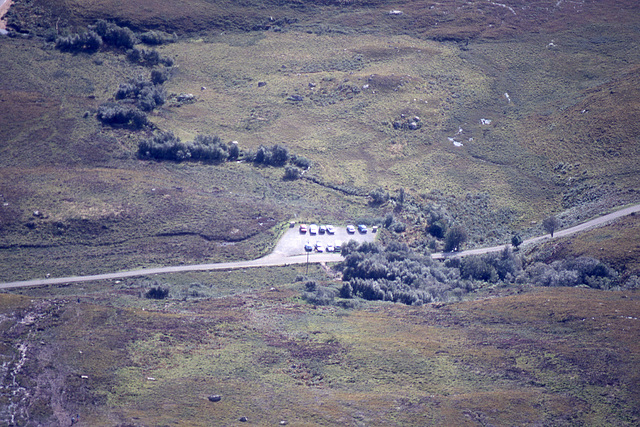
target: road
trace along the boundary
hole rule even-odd
[[[271,254],[255,260],[205,264],[160,267],[93,275],[40,279],[0,283],[0,289],[61,284],[68,284],[80,282],[103,280],[111,280],[132,277],[184,272],[222,270],[298,264],[311,263],[338,262],[342,260],[341,255],[336,253],[312,253],[307,256],[301,249],[307,241],[314,243],[318,239],[325,244],[338,239],[344,242],[353,239],[360,241],[371,241],[375,240],[375,234],[370,232],[366,234],[348,234],[338,231],[335,236],[321,235],[312,237],[300,234],[296,228],[290,228],[280,240]],[[562,237],[606,224],[614,220],[636,212],[640,212],[640,203],[591,220],[586,222],[554,233],[554,237]],[[435,253],[431,255],[435,259],[484,254],[503,250],[505,245],[481,248],[453,253]],[[524,240],[523,245],[528,245],[552,238],[548,234]]]
[[[636,204],[596,218],[572,227],[554,232],[554,238],[566,236],[604,225],[614,220],[640,211],[640,204]],[[432,254],[432,258],[437,259],[443,259],[451,257],[456,257],[472,255],[477,255],[501,251],[506,247],[504,245],[481,248],[452,253],[436,253]],[[528,239],[523,241],[522,245],[528,245],[537,243],[552,238],[549,233],[544,235]]]

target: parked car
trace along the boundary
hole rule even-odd
[[[313,251],[313,247],[310,242],[308,242],[306,243],[304,248],[306,252],[310,252]]]
[[[334,244],[334,250],[335,252],[339,252],[341,251],[342,241],[340,240],[336,240]]]
[[[299,229],[300,233],[304,233],[303,234],[307,232],[308,230],[308,228],[306,224],[300,224]]]
[[[359,224],[361,225],[358,225],[358,231],[361,233],[367,233],[367,226],[363,224]]]
[[[324,225],[320,225],[319,228],[319,233],[324,235],[327,230],[326,226]]]
[[[335,227],[332,225],[327,225],[326,228],[327,233],[330,234],[334,234],[335,232]]]
[[[316,251],[321,252],[325,251],[324,250],[324,245],[319,241],[317,241],[316,244]]]
[[[326,248],[326,252],[334,252],[335,248],[334,245],[330,244],[327,244]]]
[[[317,234],[318,232],[318,225],[314,224],[311,224],[309,227],[309,233],[313,235]]]
[[[354,234],[356,230],[354,225],[347,225],[346,229],[348,233],[353,234]]]

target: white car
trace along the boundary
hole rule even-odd
[[[348,233],[353,234],[354,234],[356,230],[354,225],[347,225],[346,229]]]
[[[340,252],[341,250],[342,245],[342,241],[338,240],[336,240],[333,246],[334,246],[334,251],[336,252]]]
[[[327,244],[326,248],[326,252],[334,252],[335,250],[335,249],[334,245],[330,244]]]
[[[318,240],[315,247],[317,252],[324,252],[324,245],[319,241]]]
[[[324,225],[320,225],[319,228],[319,232],[320,234],[324,234],[326,231],[326,226]]]
[[[334,234],[335,232],[335,227],[332,225],[327,225],[326,228],[327,233],[330,234]]]
[[[309,227],[309,233],[313,235],[317,234],[319,229],[317,224],[311,224]]]
[[[308,228],[306,224],[300,224],[299,229],[300,233],[304,233],[303,234],[307,232],[308,230]]]

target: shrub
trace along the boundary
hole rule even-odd
[[[308,170],[311,165],[311,163],[306,157],[298,155],[292,155],[290,159],[291,163],[296,166],[304,170]]]
[[[169,289],[160,287],[161,286],[156,286],[158,287],[153,287],[148,290],[145,294],[146,299],[159,299],[157,300],[165,299],[169,294]]]
[[[467,240],[467,235],[466,231],[461,226],[457,225],[450,228],[445,235],[445,244],[444,251],[448,252],[460,250],[461,245]]]
[[[376,188],[378,189],[372,190],[369,194],[369,196],[371,200],[371,204],[376,205],[380,205],[388,201],[389,199],[389,193],[385,191],[385,190],[381,188]]]
[[[137,41],[135,34],[128,28],[121,27],[113,23],[108,22],[104,20],[100,20],[94,25],[95,32],[101,36],[105,44],[120,48],[129,49],[133,48]]]
[[[114,126],[124,126],[136,129],[140,129],[148,124],[148,120],[146,116],[143,112],[131,105],[116,103],[106,103],[99,106],[97,114],[97,117],[102,123]]]
[[[140,34],[139,37],[141,42],[150,45],[159,45],[168,43],[172,43],[177,41],[177,35],[175,34],[171,35],[167,33],[160,31],[149,31]]]
[[[287,165],[285,168],[284,180],[295,180],[300,178],[302,174],[302,170],[300,168],[293,166]]]
[[[237,144],[224,144],[218,136],[197,135],[192,142],[183,142],[171,132],[161,132],[149,138],[140,141],[138,145],[138,158],[146,160],[150,159],[161,160],[167,160],[179,162],[184,161],[201,161],[207,163],[220,163],[226,161],[231,157],[229,153]]]
[[[55,47],[64,52],[77,52],[84,51],[89,53],[93,53],[99,50],[103,43],[102,37],[93,31],[88,31],[82,34],[75,34],[67,36],[61,36],[57,37]]]
[[[284,166],[288,161],[290,157],[287,148],[276,144],[271,147],[260,146],[254,156],[253,162],[260,165],[279,167]]]

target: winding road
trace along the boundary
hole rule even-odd
[[[343,259],[340,254],[332,253],[292,254],[291,236],[299,235],[293,240],[309,240],[306,236],[297,234],[297,229],[290,229],[278,243],[272,253],[264,257],[254,260],[219,263],[173,266],[150,268],[94,275],[39,279],[0,283],[0,289],[73,283],[91,281],[120,279],[124,278],[160,274],[196,271],[206,271],[289,265],[294,264],[334,262],[338,262]],[[606,224],[614,220],[640,211],[640,204],[636,204],[599,217],[569,228],[555,232],[553,237],[561,237],[573,234]],[[433,259],[443,259],[453,257],[484,254],[503,250],[505,245],[481,248],[453,253],[435,253],[431,255]],[[524,240],[523,245],[534,244],[552,237],[548,234]],[[361,235],[357,234],[349,236],[361,241],[372,241],[376,236],[371,233]],[[304,245],[295,243],[296,251]]]

